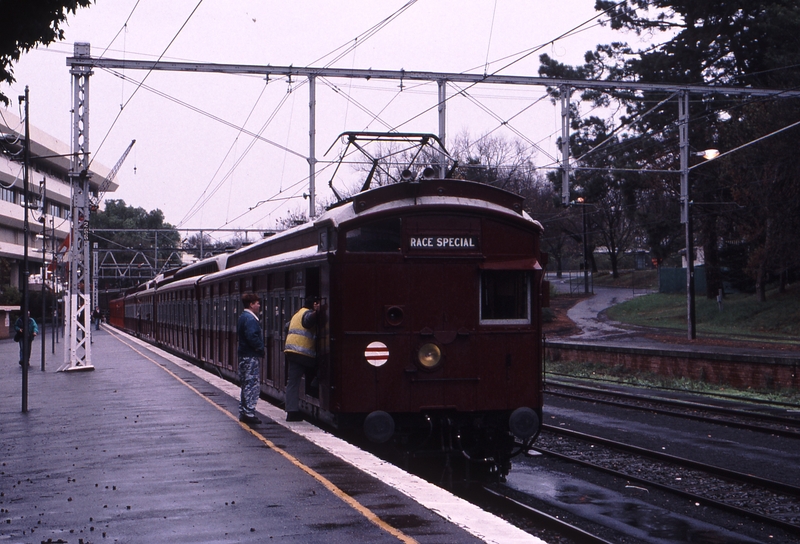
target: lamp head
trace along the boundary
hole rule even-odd
[[[721,154],[718,149],[707,149],[696,153],[696,156],[700,156],[707,160],[712,160]]]

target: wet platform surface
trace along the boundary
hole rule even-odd
[[[260,400],[258,413],[263,423],[252,428],[238,422],[238,387],[110,329],[93,332],[92,359],[94,371],[56,372],[63,361],[63,338],[52,355],[49,331],[45,347],[46,371],[40,370],[41,344],[34,345],[28,377],[27,412],[22,412],[22,371],[18,363],[18,345],[10,340],[0,341],[0,542],[132,543],[293,542],[359,543],[398,542],[542,542],[503,521],[304,422],[284,423],[282,411]]]

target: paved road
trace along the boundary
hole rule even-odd
[[[567,315],[582,331],[579,337],[585,340],[596,338],[606,338],[631,334],[630,330],[625,328],[620,323],[604,319],[600,313],[612,306],[627,301],[646,292],[642,291],[635,293],[630,289],[595,287],[593,296],[578,303],[568,311]]]
[[[698,334],[696,339],[687,341],[685,335],[678,331],[670,331],[663,329],[654,329],[612,321],[607,318],[604,312],[609,307],[652,292],[642,289],[603,287],[593,286],[594,294],[575,305],[567,312],[567,316],[581,329],[580,333],[568,337],[556,338],[554,342],[580,343],[618,347],[660,349],[666,349],[672,351],[699,351],[723,353],[732,353],[782,358],[795,356],[800,349],[796,343],[786,344],[764,341],[760,345],[756,339],[747,344],[735,345],[727,345],[716,342],[722,337]],[[558,293],[570,293],[569,279],[557,279],[553,273],[547,277]],[[648,332],[664,333],[668,335],[674,335],[674,340],[667,343],[647,336]],[[583,283],[578,288],[583,292]]]
[[[578,303],[567,312],[567,316],[581,329],[582,333],[570,337],[577,340],[607,339],[615,337],[630,335],[631,330],[620,323],[605,319],[601,313],[609,307],[651,292],[639,289],[593,286],[594,295]],[[554,275],[547,278],[559,293],[570,293],[569,278],[560,279]]]

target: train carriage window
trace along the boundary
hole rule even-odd
[[[529,297],[530,275],[524,271],[518,270],[482,270],[481,275],[481,287],[480,291],[481,301],[480,310],[482,324],[527,324],[531,322]]]
[[[400,252],[402,247],[401,224],[401,218],[389,218],[371,222],[351,230],[346,233],[346,248],[348,252]]]

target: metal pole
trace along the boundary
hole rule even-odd
[[[24,249],[23,259],[22,314],[21,318],[22,324],[22,351],[22,412],[26,413],[28,409],[28,366],[30,345],[27,337],[33,332],[29,330],[29,248],[28,244],[29,226],[28,210],[29,206],[29,177],[30,155],[30,134],[29,117],[30,113],[29,100],[29,89],[26,85],[24,96],[19,98],[25,102],[25,139],[23,196],[24,200],[24,218],[23,227]]]
[[[447,80],[438,80],[438,111],[439,139],[442,145],[446,147],[446,118],[447,84]],[[446,176],[446,160],[443,149],[439,154],[440,170],[440,177],[443,178]]]
[[[686,276],[687,310],[687,336],[690,341],[696,338],[695,306],[695,293],[693,277],[694,269],[693,263],[694,257],[693,234],[691,212],[691,194],[689,182],[689,167],[688,163],[689,155],[688,127],[689,117],[689,94],[686,90],[679,93],[679,124],[680,146],[680,165],[681,187],[682,221],[685,225]]]
[[[561,138],[562,166],[562,205],[567,206],[570,201],[569,194],[569,181],[570,171],[569,156],[570,152],[569,139],[569,121],[570,117],[569,110],[569,101],[570,87],[563,84],[560,88],[561,110],[561,127],[562,131]]]
[[[58,309],[58,295],[57,290],[58,268],[58,264],[56,261],[56,249],[55,226],[55,217],[51,216],[51,243],[52,257],[51,262],[53,267],[52,274],[53,295],[51,320],[52,328],[51,338],[52,342],[52,354],[55,354],[55,345],[57,341],[58,329],[58,323],[57,319]]]
[[[42,181],[41,205],[42,209],[41,213],[42,231],[42,256],[41,279],[41,296],[42,300],[41,327],[41,372],[45,371],[46,326],[46,275],[47,271],[46,250],[46,220],[45,216],[46,206],[46,175]]]
[[[316,76],[309,76],[308,80],[309,82],[309,156],[308,160],[309,166],[309,219],[316,217],[315,190],[315,177],[316,163],[315,150],[316,128]]]
[[[589,294],[588,256],[587,232],[586,211],[586,204],[585,202],[581,204],[582,211],[583,243],[584,276],[584,289],[585,294]]]
[[[71,225],[69,255],[69,297],[66,301],[66,327],[65,361],[59,371],[94,370],[91,361],[90,323],[91,305],[91,281],[89,235],[90,206],[89,135],[89,78],[92,74],[92,67],[72,67],[70,71],[73,76],[73,103],[72,114],[73,118],[72,161],[69,174],[72,195],[71,202]],[[76,58],[84,58],[91,55],[89,43],[74,43],[74,49]]]

